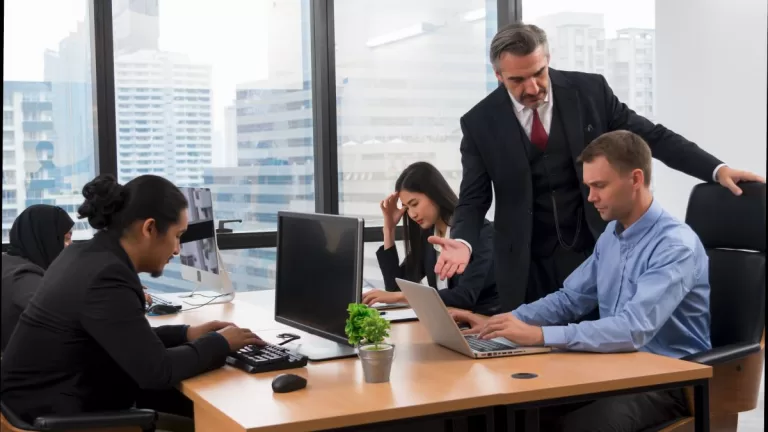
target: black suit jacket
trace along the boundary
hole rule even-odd
[[[23,313],[3,355],[0,383],[2,390],[2,401],[28,422],[40,415],[55,414],[65,415],[86,412],[127,409],[134,405],[139,389],[168,389],[197,374],[223,366],[229,351],[227,340],[217,333],[211,333],[191,342],[186,340],[187,326],[167,326],[151,328],[145,316],[145,298],[140,280],[128,256],[117,241],[104,233],[98,233],[93,240],[67,247],[47,270],[36,293]]]
[[[511,310],[523,303],[527,284],[531,245],[533,192],[530,168],[510,97],[506,89],[502,85],[460,118],[463,135],[461,149],[463,172],[458,205],[454,215],[452,237],[470,242],[474,250],[486,214],[492,201],[492,185],[495,190],[494,245],[498,290],[504,310]],[[595,74],[559,71],[550,68],[549,72],[555,105],[561,114],[567,140],[579,181],[583,179],[582,167],[576,160],[586,145],[603,133],[616,130],[628,130],[640,135],[648,142],[654,157],[673,168],[705,181],[712,181],[712,173],[720,161],[691,142],[661,125],[652,123],[631,110],[614,95],[603,76]],[[586,222],[596,240],[607,226],[593,206],[587,202],[588,188],[581,183]]]
[[[22,313],[40,285],[44,272],[42,268],[22,257],[2,254],[2,302],[0,303],[1,333],[0,352],[4,351]]]
[[[439,290],[439,294],[446,306],[469,310],[485,315],[492,315],[500,312],[498,294],[496,288],[493,253],[492,247],[493,241],[493,225],[485,219],[478,238],[478,246],[474,251],[473,260],[462,275],[456,275],[448,280],[447,289]],[[401,264],[396,247],[385,249],[381,246],[377,252],[377,257],[387,291],[401,291],[396,283],[395,278],[405,279],[405,262]],[[419,264],[420,273],[411,282],[419,282],[426,276],[429,285],[436,289],[438,284],[434,269],[437,259],[436,251],[432,245],[428,243],[428,237],[433,234],[431,230],[422,230],[421,242],[425,252],[423,262]]]

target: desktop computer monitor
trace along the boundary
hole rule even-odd
[[[321,360],[355,355],[354,348],[350,346],[344,330],[348,312],[348,305],[360,301],[363,267],[363,234],[364,220],[357,218],[332,215],[278,212],[277,235],[277,250],[275,300],[275,321],[325,339],[328,343],[302,343],[298,350],[312,360]]]
[[[182,236],[179,256],[181,264],[181,275],[183,279],[194,283],[203,288],[204,292],[196,290],[191,294],[187,296],[185,302],[192,304],[209,304],[230,301],[235,293],[227,273],[224,269],[217,245],[215,227],[213,216],[212,196],[210,190],[205,188],[179,188],[188,200],[188,229]]]

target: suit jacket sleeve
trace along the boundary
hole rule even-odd
[[[163,343],[166,348],[172,348],[183,344],[187,342],[187,333],[189,326],[187,325],[168,325],[157,327],[153,329],[156,335]]]
[[[640,136],[648,143],[654,157],[670,167],[706,182],[712,182],[712,178],[715,168],[723,162],[699,147],[699,146],[660,124],[654,124],[630,109],[615,96],[604,77],[600,76],[605,94],[609,131],[618,130],[627,130],[635,133]]]
[[[201,337],[193,342],[185,343],[168,349],[144,316],[143,308],[132,277],[123,266],[114,265],[105,267],[87,291],[81,315],[81,323],[84,329],[142,389],[165,389],[177,385],[183,380],[222,366],[229,352],[227,340],[217,333],[211,333]],[[168,342],[172,341],[173,337],[168,337]]]
[[[467,266],[464,273],[459,276],[458,285],[450,289],[439,290],[439,294],[446,306],[469,310],[474,310],[481,293],[486,287],[486,282],[488,278],[488,274],[492,272],[493,258],[493,229],[489,223],[481,230],[479,238],[473,250],[473,259]]]
[[[407,256],[405,261],[401,264],[399,261],[399,257],[396,246],[386,249],[382,245],[377,251],[376,255],[384,281],[386,291],[395,292],[400,290],[395,281],[396,278],[405,279],[405,262],[412,257]],[[424,277],[423,270],[423,265],[416,266],[419,270],[418,280],[412,280],[412,282],[418,282]]]
[[[12,302],[22,310],[26,308],[30,301],[37,291],[43,278],[44,272],[41,268],[32,264],[20,266],[13,275],[13,282],[11,296]]]
[[[453,216],[451,238],[465,240],[472,246],[473,252],[478,242],[478,237],[493,198],[491,180],[484,161],[477,146],[468,130],[465,118],[460,120],[463,136],[460,146],[463,174],[460,187],[459,200]]]

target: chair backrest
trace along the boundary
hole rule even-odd
[[[19,432],[34,431],[33,427],[28,424],[16,415],[1,402],[0,403],[0,432]]]
[[[718,184],[700,184],[694,187],[689,200],[685,222],[698,234],[709,256],[710,280],[711,341],[714,348],[736,343],[759,343],[765,326],[766,185],[762,183],[744,183],[739,185],[743,192],[742,196],[737,196]]]

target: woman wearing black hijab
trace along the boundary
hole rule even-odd
[[[2,255],[2,304],[0,308],[2,318],[0,331],[1,335],[0,351],[4,350],[21,314],[36,291],[47,268],[66,246],[70,244],[74,222],[64,210],[55,206],[39,204],[28,207],[15,219],[9,234],[10,243],[7,254]]]

